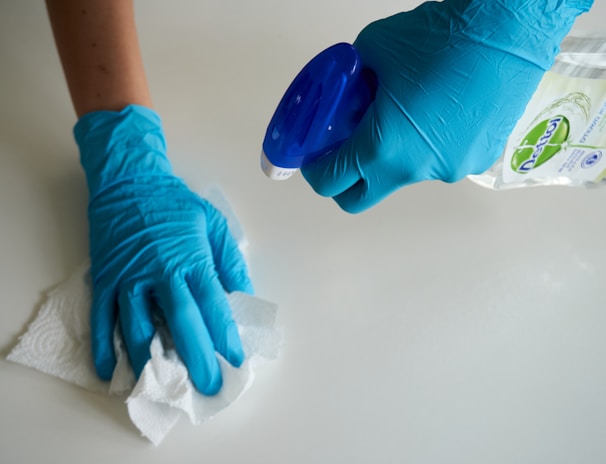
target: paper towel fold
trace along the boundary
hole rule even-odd
[[[240,292],[229,293],[228,298],[247,358],[240,368],[234,368],[219,356],[224,385],[216,396],[204,396],[197,391],[189,379],[187,370],[171,344],[164,343],[161,329],[156,333],[150,346],[151,357],[137,382],[128,362],[126,351],[116,330],[115,343],[117,362],[111,383],[103,382],[97,377],[92,356],[89,320],[91,301],[91,285],[88,262],[84,264],[63,282],[49,292],[36,317],[7,359],[60,378],[89,390],[116,395],[128,395],[126,402],[130,418],[143,435],[157,446],[182,416],[188,416],[192,424],[198,425],[208,420],[235,401],[249,388],[254,377],[254,370],[265,362],[277,359],[282,341],[281,331],[275,327],[277,308],[274,304]],[[222,207],[232,230],[239,226],[232,213],[225,211],[226,203]],[[243,238],[239,229],[234,229],[237,240],[242,244]]]
[[[160,335],[156,334],[151,345],[151,357],[137,382],[128,363],[125,349],[118,340],[118,361],[111,383],[100,381],[96,374],[91,352],[90,328],[88,320],[91,298],[88,267],[83,266],[52,290],[42,305],[36,318],[8,356],[8,360],[31,367],[93,391],[117,395],[129,394],[126,402],[130,418],[144,436],[157,445],[162,441],[181,416],[186,415],[194,425],[203,423],[234,402],[249,388],[254,377],[254,370],[265,362],[277,359],[282,341],[281,331],[275,327],[277,309],[274,304],[237,291],[227,296],[235,318],[247,358],[240,368],[235,368],[219,357],[223,378],[223,387],[216,396],[205,396],[197,392],[189,379],[187,370],[173,348],[165,349]]]

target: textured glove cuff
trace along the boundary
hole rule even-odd
[[[461,22],[460,26],[464,35],[476,42],[512,54],[537,65],[544,70],[549,69],[559,51],[559,46],[579,15],[590,10],[594,0],[501,0],[497,1],[475,0],[447,0],[447,4],[457,11]]]
[[[121,111],[96,111],[82,116],[74,127],[74,135],[80,150],[80,161],[85,171],[91,200],[100,192],[118,183],[139,177],[172,175],[172,168],[166,156],[166,143],[159,115],[151,109],[136,105],[129,105]]]

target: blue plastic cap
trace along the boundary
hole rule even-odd
[[[311,60],[296,77],[282,98],[268,126],[263,143],[262,168],[269,177],[276,179],[283,179],[288,177],[304,164],[338,147],[354,130],[374,97],[376,86],[374,75],[367,70],[363,70],[358,52],[351,44],[339,43],[325,50]]]

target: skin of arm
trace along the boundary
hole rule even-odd
[[[152,104],[138,41],[132,0],[46,0],[47,9],[57,47],[73,104],[78,117],[91,112],[101,110],[120,110],[131,103],[152,108]]]

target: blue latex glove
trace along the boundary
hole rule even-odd
[[[245,263],[222,215],[212,205],[189,190],[183,181],[174,176],[167,158],[165,141],[159,116],[153,110],[132,105],[119,112],[103,111],[87,114],[80,119],[74,129],[88,183],[90,196],[89,211],[91,270],[93,297],[91,316],[92,347],[97,373],[103,380],[111,379],[116,362],[112,338],[118,319],[131,364],[137,378],[150,357],[149,345],[156,330],[153,319],[158,317],[167,324],[178,352],[188,369],[192,382],[201,393],[212,395],[221,388],[222,378],[215,350],[235,367],[243,363],[244,353],[225,293],[237,290],[253,292]]]
[[[425,180],[457,181],[469,174],[478,174],[489,168],[502,153],[507,139],[524,110],[544,73],[552,64],[561,42],[577,16],[591,7],[592,0],[446,0],[442,2],[427,2],[412,11],[403,13],[372,23],[361,32],[354,44],[360,53],[363,64],[375,72],[379,83],[376,98],[352,136],[337,150],[303,167],[302,174],[319,195],[333,197],[345,211],[359,212],[375,204],[402,186]]]

